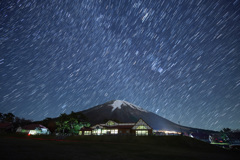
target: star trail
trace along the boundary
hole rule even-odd
[[[174,122],[182,125],[206,129],[221,130],[224,126],[233,129],[240,129],[240,0],[197,0],[158,0],[148,1],[134,0],[130,1],[124,0],[68,0],[51,0],[47,1],[29,0],[1,0],[0,5],[0,112],[5,113],[11,112],[17,116],[35,120],[41,120],[47,117],[56,117],[63,113],[69,113],[73,111],[80,111],[108,101],[118,99],[128,101]]]

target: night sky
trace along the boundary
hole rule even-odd
[[[33,0],[0,0],[0,112],[5,113],[11,112],[17,116],[35,120],[41,120],[47,117],[56,117],[65,112],[80,111],[109,101],[118,99],[127,101],[159,115],[172,121],[186,126],[216,130],[220,130],[224,127],[235,129],[240,128],[240,0],[149,0],[145,1],[139,0],[133,1],[115,0],[111,1],[105,0],[51,0],[47,1]]]

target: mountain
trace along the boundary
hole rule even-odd
[[[82,113],[88,117],[91,124],[92,123],[93,124],[102,123],[109,119],[113,120],[117,120],[121,122],[136,122],[141,118],[154,129],[159,130],[181,131],[183,131],[188,132],[196,130],[202,130],[200,129],[196,129],[188,127],[181,126],[166,119],[154,113],[145,110],[135,105],[125,101],[119,100],[113,100],[115,101],[110,101],[100,105],[98,105],[89,109],[82,111]]]

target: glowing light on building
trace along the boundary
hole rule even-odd
[[[175,131],[161,130],[155,130],[152,132],[157,133],[162,133],[166,135],[179,135],[182,133],[180,132]]]
[[[28,134],[31,135],[36,135],[37,133],[37,131],[35,130],[30,130]]]

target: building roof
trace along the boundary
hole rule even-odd
[[[88,127],[84,127],[79,130],[81,131],[92,131],[92,128]]]
[[[138,127],[143,125],[148,127],[145,128],[150,129],[152,129],[141,117],[136,123],[133,128],[133,129],[137,129]]]
[[[114,126],[104,126],[104,128],[109,129],[116,129],[114,128],[119,129],[129,129],[133,128],[134,125],[118,125]]]
[[[12,123],[10,122],[3,122],[1,123],[0,124],[0,129],[7,129],[12,127]]]
[[[138,129],[136,128],[142,125],[145,125],[146,127],[146,129],[152,129],[144,120],[140,118],[136,123],[117,123],[111,120],[110,120],[107,122],[103,124],[98,124],[94,126],[90,127],[93,129],[98,128],[104,129],[102,128],[109,129]]]
[[[22,129],[29,130],[35,130],[37,128],[43,128],[48,129],[44,126],[39,124],[28,124],[30,125],[23,126]]]

